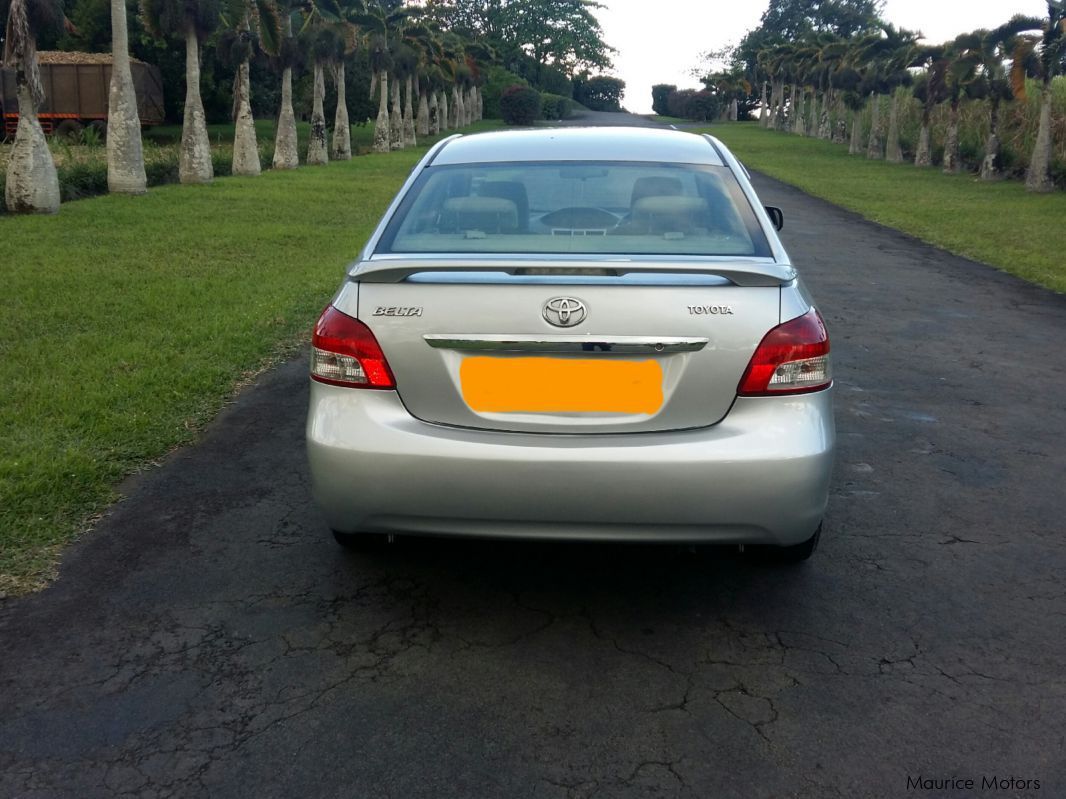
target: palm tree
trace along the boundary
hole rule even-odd
[[[200,91],[200,44],[217,26],[219,18],[217,5],[211,0],[141,0],[141,14],[149,30],[155,35],[161,37],[165,35],[184,37],[186,49],[186,92],[179,164],[179,181],[184,184],[209,183],[213,178],[213,168],[204,112]]]
[[[805,135],[809,132],[811,125],[804,117],[808,88],[814,85],[817,64],[818,48],[811,42],[807,42],[800,45],[795,57],[795,79],[799,83],[793,82],[793,88],[798,91],[792,123],[792,132],[801,135]],[[812,102],[807,106],[809,115],[816,104],[815,93],[812,88]]]
[[[943,173],[956,173],[960,170],[959,151],[959,109],[962,97],[969,94],[979,77],[978,68],[981,62],[981,32],[961,34],[949,44],[945,52],[947,62],[945,75],[947,94],[950,107],[943,162]]]
[[[5,203],[11,213],[55,213],[59,209],[60,195],[58,179],[53,159],[37,116],[37,110],[44,98],[36,55],[36,37],[42,33],[57,30],[63,18],[61,4],[53,0],[11,0],[4,35],[3,64],[15,70],[19,117],[15,141],[9,157],[6,174]]]
[[[771,76],[771,110],[767,127],[783,130],[786,126],[785,103],[785,88],[794,68],[794,60],[797,47],[793,44],[780,44],[772,48],[769,60],[769,67]]]
[[[275,148],[272,163],[272,169],[296,169],[299,165],[296,123],[292,100],[292,74],[302,61],[302,49],[292,34],[292,21],[297,12],[292,8],[292,0],[281,0],[285,5],[281,8],[282,36],[280,40],[278,57],[276,63],[281,67],[281,100],[275,136]]]
[[[903,159],[899,131],[899,106],[902,98],[899,89],[912,83],[913,79],[910,69],[915,67],[919,52],[917,44],[922,34],[886,24],[882,26],[884,37],[881,41],[877,72],[882,90],[889,95],[890,104],[888,130],[885,142],[885,160],[895,163],[902,163]]]
[[[999,110],[1002,102],[1010,102],[1013,98],[1009,72],[1005,65],[1014,58],[1015,53],[1024,52],[1027,48],[1023,46],[1024,38],[1019,35],[1020,31],[1027,29],[1028,23],[1024,17],[1017,17],[992,31],[982,31],[980,46],[981,77],[975,88],[989,100],[989,132],[985,145],[979,176],[983,180],[993,180],[1000,176],[999,165],[1000,146],[999,131]],[[1030,46],[1035,45],[1035,40],[1029,40]]]
[[[137,195],[147,193],[147,183],[144,163],[139,111],[131,73],[128,43],[128,27],[125,0],[111,0],[112,46],[112,66],[109,93],[107,149],[108,177],[108,188],[110,192]]]
[[[911,80],[908,68],[914,60],[916,42],[921,35],[904,29],[898,29],[889,24],[882,24],[880,32],[864,38],[859,50],[867,61],[864,71],[864,85],[871,98],[871,127],[867,150],[867,158],[880,159],[890,153],[894,160],[902,160],[899,150],[897,88]],[[888,139],[890,143],[886,151],[880,114],[880,96],[887,93],[891,98],[889,113],[890,133]]]
[[[306,163],[310,165],[322,165],[328,163],[327,134],[324,108],[325,94],[325,70],[344,56],[344,41],[336,26],[343,21],[343,11],[339,3],[332,0],[307,0],[303,10],[304,17],[301,31],[313,64],[313,90],[312,111]]]
[[[233,99],[235,128],[232,173],[236,175],[255,176],[261,172],[257,139],[250,104],[250,74],[249,61],[255,51],[257,42],[262,50],[270,55],[277,55],[281,33],[280,13],[270,0],[230,0],[220,17],[224,31],[219,39],[218,50],[222,62],[235,69],[233,88]]]
[[[391,56],[387,48],[387,42],[384,34],[376,33],[371,36],[370,61],[372,76],[370,94],[372,99],[375,89],[375,83],[380,93],[378,114],[375,120],[372,151],[380,153],[389,151],[391,135],[388,107],[388,73],[392,63]]]
[[[416,62],[413,73],[413,92],[418,101],[415,121],[415,135],[426,136],[430,134],[430,100],[427,80],[428,72],[432,67],[440,52],[439,31],[432,26],[419,22],[407,26],[404,31],[406,42],[416,56]]]
[[[818,68],[819,84],[822,96],[820,114],[817,125],[817,137],[824,140],[830,139],[832,134],[832,114],[831,110],[836,100],[835,96],[836,88],[834,84],[834,79],[842,68],[848,45],[846,41],[834,36],[824,35],[819,39],[820,47],[818,52],[819,70]]]
[[[355,30],[349,23],[343,23],[342,31],[346,37],[343,41],[339,56],[330,66],[336,92],[336,105],[333,135],[329,156],[335,160],[352,160],[351,143],[351,129],[346,97],[346,56],[355,49]]]
[[[850,112],[850,124],[841,119],[839,125],[841,129],[834,132],[834,138],[842,143],[846,131],[850,131],[848,155],[856,155],[861,153],[862,126],[862,112],[865,105],[865,96],[863,92],[863,75],[855,66],[858,61],[858,48],[852,44],[835,74],[834,81],[839,91],[838,97],[844,111]]]
[[[914,162],[917,167],[928,167],[932,164],[930,127],[932,113],[935,107],[947,97],[947,88],[946,75],[948,62],[945,45],[919,47],[916,63],[925,67],[924,73],[915,81],[912,93],[923,104],[919,138]]]
[[[376,87],[380,92],[380,103],[374,129],[374,142],[372,148],[374,152],[388,152],[396,136],[395,125],[400,122],[398,108],[394,106],[394,115],[389,117],[389,74],[393,61],[390,42],[411,12],[403,8],[387,8],[379,2],[368,2],[363,11],[350,15],[350,19],[361,27],[369,37],[370,61],[372,76],[370,93],[372,98]],[[394,91],[397,96],[395,105],[398,106],[398,91]],[[399,136],[402,142],[402,129]],[[394,89],[398,88],[394,82]]]
[[[414,77],[418,70],[419,56],[414,48],[404,41],[397,48],[394,61],[395,66],[394,75],[396,79],[394,95],[399,101],[401,85],[403,89],[403,104],[399,110],[401,115],[400,137],[402,141],[402,147],[412,147],[417,145],[416,139],[413,96]]]
[[[1026,188],[1030,191],[1045,192],[1053,190],[1054,185],[1050,175],[1051,151],[1052,147],[1051,126],[1052,81],[1062,68],[1062,63],[1066,55],[1066,0],[1048,0],[1048,17],[1042,20],[1022,17],[1014,18],[1022,31],[1031,31],[1040,35],[1039,46],[1034,45],[1028,38],[1021,40],[1019,50],[1012,64],[1011,80],[1017,97],[1025,99],[1025,67],[1030,53],[1038,54],[1039,58],[1031,61],[1042,82],[1041,100],[1038,130],[1026,174]]]

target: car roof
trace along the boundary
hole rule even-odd
[[[616,161],[695,164],[723,166],[723,160],[707,137],[665,128],[614,127],[569,127],[490,132],[458,136],[446,142],[432,160],[432,165],[450,165],[476,163],[543,161]]]

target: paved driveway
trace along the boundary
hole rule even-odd
[[[764,178],[755,178],[765,200],[785,208],[785,242],[825,310],[835,350],[840,452],[822,550],[801,569],[757,568],[732,555],[665,548],[406,541],[381,556],[348,555],[336,548],[309,500],[302,441],[307,379],[302,358],[265,376],[218,419],[201,442],[131,484],[128,497],[65,560],[60,579],[50,590],[0,606],[0,796],[461,797],[734,797],[1065,796],[1066,608],[1063,500],[1066,300],[931,248]],[[907,779],[976,779],[974,790],[909,790]],[[1040,787],[996,789],[981,789],[981,779],[1039,780]]]

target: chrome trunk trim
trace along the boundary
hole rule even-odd
[[[691,352],[702,350],[710,341],[706,338],[696,338],[628,336],[500,335],[427,334],[422,337],[430,347],[466,351],[562,353],[578,353],[585,352],[619,354],[649,354]]]

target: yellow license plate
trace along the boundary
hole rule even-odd
[[[656,360],[630,361],[536,357],[515,358],[475,356],[465,358],[460,367],[460,377],[464,401],[476,412],[606,412],[640,414],[654,414],[663,403],[661,366]]]

